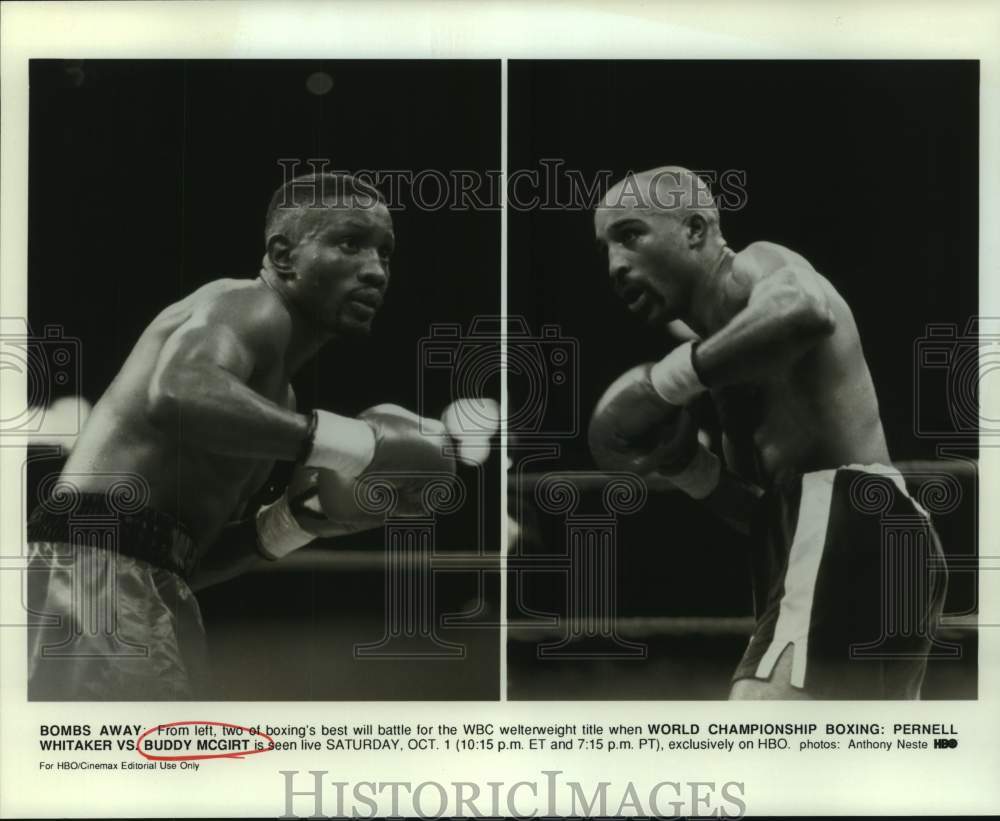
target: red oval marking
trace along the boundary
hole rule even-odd
[[[141,734],[136,741],[136,749],[142,757],[152,761],[166,761],[197,760],[221,758],[242,758],[248,755],[267,752],[274,749],[275,742],[268,734],[240,725],[214,721],[199,721],[182,721],[160,724],[150,728]],[[155,755],[147,754],[141,747],[143,739],[150,734],[166,727],[174,727],[183,725],[204,725],[228,727],[235,728],[246,732],[255,737],[261,737],[269,741],[269,746],[261,749],[247,750],[206,754],[180,755]]]

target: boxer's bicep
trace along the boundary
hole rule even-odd
[[[164,344],[157,361],[151,386],[152,393],[176,389],[197,390],[199,386],[209,391],[223,390],[234,382],[246,384],[258,366],[277,357],[275,334],[267,334],[251,305],[231,305],[229,301],[218,300],[195,309],[190,318],[175,330]]]
[[[242,381],[247,381],[256,368],[279,358],[283,333],[274,321],[275,317],[268,315],[259,304],[238,294],[229,299],[220,299],[202,306],[178,332],[190,346],[190,358],[193,363],[221,368]]]
[[[832,329],[833,317],[826,294],[814,270],[805,261],[784,266],[760,278],[752,284],[746,309],[761,313],[775,320],[797,328],[825,333]]]
[[[163,346],[149,387],[147,411],[152,423],[174,428],[183,417],[186,443],[215,453],[252,459],[294,460],[308,429],[310,419],[287,408],[282,400],[274,401],[251,387],[250,383],[279,365],[286,338],[280,319],[268,315],[249,300],[234,304],[209,305],[195,312],[188,322],[178,328]]]
[[[148,405],[152,417],[157,418],[171,414],[181,402],[199,397],[202,401],[227,394],[233,384],[244,384],[255,366],[252,352],[227,328],[189,320],[172,334],[165,343],[158,357],[149,386]]]
[[[704,341],[697,349],[695,366],[707,384],[714,387],[750,382],[788,367],[835,329],[833,314],[818,277],[806,262],[781,266],[765,274],[757,272],[744,278],[742,285],[746,291],[746,303],[724,327]]]
[[[251,347],[228,326],[208,323],[198,323],[180,327],[164,347],[159,363],[164,370],[176,371],[181,369],[200,370],[209,373],[216,371],[229,375],[243,382],[247,381],[255,368],[257,358]]]

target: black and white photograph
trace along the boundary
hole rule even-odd
[[[1000,307],[1000,5],[981,0],[903,7],[894,1],[694,4],[613,0],[426,2],[415,0],[0,3],[0,818],[708,818],[981,815],[1000,807],[1000,507],[997,498]]]
[[[458,174],[484,181],[499,163],[499,65],[496,61],[38,60],[31,64],[28,317],[36,372],[59,372],[50,395],[31,397],[41,424],[32,442],[27,491],[28,696],[40,700],[487,700],[498,696],[498,336],[479,341],[494,366],[465,379],[454,367],[469,331],[499,314],[499,211],[450,200]],[[80,419],[78,435],[68,442],[44,436],[65,418]]]
[[[510,699],[974,699],[977,695],[977,500],[978,64],[974,61],[769,61],[538,60],[509,62],[509,312],[573,353],[572,378],[548,390],[551,439],[511,429],[510,515],[515,526],[508,572],[508,689]],[[511,408],[532,403],[532,382],[510,377]]]

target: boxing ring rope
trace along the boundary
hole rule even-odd
[[[687,617],[649,616],[627,617],[619,616],[616,620],[619,635],[641,639],[652,635],[685,637],[750,636],[756,620],[751,616],[705,616]],[[559,629],[511,619],[508,623],[510,631],[530,631],[531,638],[554,638],[560,633]],[[979,626],[976,616],[962,616],[950,621],[941,631],[946,634],[948,630],[962,631],[973,630]]]
[[[384,569],[385,559],[382,543],[373,541],[372,549],[337,550],[335,543],[304,548],[277,562],[258,567],[253,572],[274,573],[334,570],[353,571],[375,571]],[[569,482],[581,492],[598,491],[620,475],[598,471],[564,471],[507,474],[510,493],[534,492],[545,478],[557,473],[560,478]],[[904,477],[913,480],[927,479],[945,473],[961,479],[974,480],[977,473],[976,462],[963,460],[903,460],[894,463]],[[500,556],[495,553],[483,553],[473,548],[468,551],[435,552],[433,559],[435,565],[444,568],[477,570],[500,570]],[[654,476],[643,479],[643,483],[650,494],[680,492],[667,479]],[[978,558],[969,556],[952,558],[963,569],[973,569],[970,565],[978,565]],[[519,556],[509,556],[507,560],[508,568],[524,564]],[[374,541],[378,531],[370,531]],[[530,566],[538,566],[536,561]]]
[[[391,480],[377,475],[364,479],[369,491],[358,503],[384,520],[383,528],[368,532],[371,548],[338,549],[337,540],[322,540],[277,562],[262,564],[250,572],[288,574],[378,574],[384,585],[384,638],[355,646],[355,654],[388,658],[463,657],[463,647],[445,639],[438,629],[507,626],[511,640],[534,642],[539,658],[647,658],[647,641],[656,638],[747,638],[755,623],[750,615],[689,616],[625,615],[619,606],[619,523],[655,499],[678,491],[666,478],[583,470],[518,472],[509,471],[508,552],[486,551],[482,519],[466,545],[444,551],[437,543],[439,519],[460,509],[468,492],[461,477],[445,473],[428,482],[425,510],[420,516],[396,514],[397,497]],[[885,583],[899,584],[900,574],[927,552],[926,521],[920,516],[899,517],[889,510],[886,494],[874,484],[854,501],[881,518]],[[957,511],[963,493],[960,480],[975,489],[978,465],[973,460],[900,461],[896,466],[907,480],[914,498],[933,515]],[[473,609],[443,613],[435,603],[437,581],[451,572],[473,577],[476,591]],[[561,612],[539,610],[530,606],[525,580],[540,572],[563,574],[566,602],[545,605]],[[941,655],[955,655],[957,640],[978,629],[974,606],[946,618],[935,638]],[[506,614],[498,613],[485,595],[488,581],[504,571],[510,589],[508,600],[514,607]],[[987,567],[972,550],[948,557],[948,570],[970,572]],[[562,538],[545,540],[531,521],[540,512],[558,527]],[[910,611],[885,612],[885,624],[905,631],[913,621]],[[541,551],[525,551],[526,537],[543,546]],[[885,477],[866,476],[877,483]],[[878,652],[879,638],[870,649]]]
[[[308,547],[277,563],[262,567],[259,572],[278,573],[340,572],[377,572],[386,574],[387,608],[396,611],[388,591],[410,587],[417,597],[433,597],[430,571],[476,573],[481,594],[485,577],[506,567],[517,614],[506,621],[511,639],[536,641],[540,657],[579,658],[609,657],[645,658],[647,649],[642,640],[657,637],[748,637],[755,622],[751,616],[624,616],[617,612],[617,523],[620,516],[636,512],[650,497],[678,490],[665,478],[591,471],[549,471],[507,475],[513,508],[507,525],[519,536],[518,503],[528,496],[536,509],[565,518],[565,543],[540,554],[522,554],[516,537],[507,556],[475,549],[441,552],[433,543],[433,526],[425,522],[423,550],[406,549],[404,540],[394,540],[401,548],[382,544],[372,549],[337,550],[335,545]],[[895,463],[901,474],[908,479],[914,495],[933,513],[955,510],[962,495],[959,480],[975,482],[977,466],[972,460],[912,460]],[[566,574],[566,613],[537,612],[526,606],[521,585],[528,574],[540,571],[556,571]],[[894,521],[886,508],[885,515],[891,527],[883,530],[887,558],[903,548],[923,550],[912,518]],[[956,646],[947,642],[977,629],[977,615],[966,613],[947,618],[935,636],[944,651]],[[474,614],[451,613],[442,617],[439,625],[494,626],[498,622],[469,617],[482,614],[483,606]],[[583,492],[603,494],[604,512],[596,514],[576,512]],[[979,563],[976,555],[949,558],[949,569],[975,570]],[[413,619],[404,611],[419,604],[411,594],[389,620],[407,623]],[[406,531],[406,519],[387,519],[385,533]],[[886,613],[889,622],[904,621],[906,614]],[[423,578],[423,589],[415,591],[410,576]],[[877,491],[861,501],[878,505]],[[438,637],[433,637],[435,652],[445,643]]]

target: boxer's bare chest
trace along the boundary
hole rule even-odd
[[[241,487],[243,497],[250,496],[262,486],[274,468],[274,461],[269,459],[248,459],[244,457],[222,458],[218,468],[226,474],[228,481]],[[290,383],[288,374],[283,366],[276,365],[254,373],[248,381],[248,386],[260,395],[277,404],[295,410],[295,396]]]
[[[822,391],[798,374],[793,372],[776,375],[765,382],[730,386],[712,392],[723,433],[723,446],[730,467],[749,480],[765,483],[786,472],[799,472],[810,468],[823,444],[827,422],[816,408],[822,401]]]

